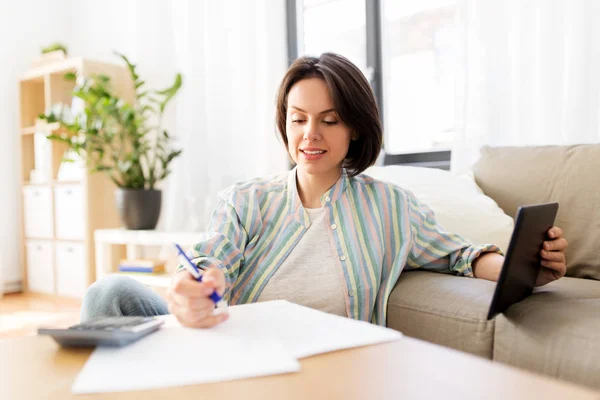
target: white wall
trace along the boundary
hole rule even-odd
[[[70,9],[71,0],[21,0],[17,1],[2,1],[0,8],[0,36],[2,40],[0,71],[0,139],[2,144],[0,148],[0,277],[6,282],[21,280],[21,268],[22,252],[20,246],[21,225],[20,220],[20,198],[19,183],[20,175],[18,103],[18,79],[40,53],[40,48],[56,41],[68,43],[67,39],[70,35]]]

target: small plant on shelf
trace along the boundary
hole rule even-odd
[[[62,51],[65,56],[68,54],[67,47],[64,45],[60,43],[57,42],[42,48],[41,50],[42,54],[45,54],[56,51]]]

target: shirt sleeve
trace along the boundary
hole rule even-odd
[[[481,245],[474,245],[459,235],[447,232],[437,223],[434,212],[426,205],[420,202],[413,194],[409,192],[408,199],[408,209],[411,231],[412,246],[407,261],[406,270],[420,269],[473,277],[472,262],[483,253],[492,252],[504,255],[499,247],[493,244]]]
[[[244,263],[244,253],[248,240],[248,235],[232,203],[225,196],[220,196],[220,200],[213,213],[207,228],[209,235],[205,240],[197,243],[187,251],[188,257],[201,269],[206,269],[212,265],[223,270],[227,284],[223,297],[228,303],[232,288]],[[180,263],[177,268],[177,273],[185,268]]]

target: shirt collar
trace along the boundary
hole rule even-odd
[[[330,203],[334,203],[339,200],[346,189],[349,183],[349,179],[347,172],[345,168],[343,168],[340,178],[336,182],[321,198],[321,205],[324,206]]]
[[[310,225],[310,219],[303,206],[299,197],[296,181],[297,173],[297,165],[288,174],[287,188],[288,204],[290,213],[294,215],[294,219],[306,227]],[[320,202],[322,207],[334,203],[339,200],[347,187],[349,183],[349,179],[346,169],[342,169],[342,173],[340,177],[332,187],[322,195]]]

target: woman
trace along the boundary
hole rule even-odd
[[[304,57],[295,61],[281,82],[277,102],[277,124],[279,132],[296,167],[287,174],[239,183],[221,193],[219,202],[209,224],[210,238],[193,246],[188,255],[204,272],[203,282],[199,283],[180,267],[168,292],[166,302],[134,280],[122,277],[100,280],[90,288],[84,300],[82,319],[111,315],[156,315],[171,312],[185,326],[203,328],[211,327],[227,319],[227,313],[213,314],[214,305],[208,296],[216,289],[231,304],[284,299],[328,312],[385,325],[388,298],[402,270],[418,268],[497,281],[504,258],[496,245],[472,245],[459,236],[444,231],[436,222],[433,212],[409,191],[360,174],[375,162],[381,148],[382,128],[374,96],[368,83],[358,68],[345,58],[327,52],[318,58]],[[567,245],[560,228],[550,228],[541,254],[543,266],[537,280],[538,287],[564,276],[566,269],[564,251]]]

